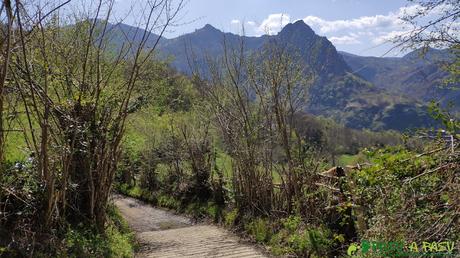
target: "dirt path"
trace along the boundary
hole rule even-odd
[[[255,248],[248,244],[243,243],[238,237],[223,229],[213,225],[193,225],[189,219],[151,206],[135,199],[117,195],[113,198],[115,203],[136,234],[141,246],[140,251],[136,257],[159,257],[163,258],[172,257],[239,257],[244,258],[267,257]]]

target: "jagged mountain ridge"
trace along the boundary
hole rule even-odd
[[[265,44],[271,40],[275,40],[280,43],[284,43],[296,48],[304,58],[305,62],[315,69],[317,73],[321,75],[328,74],[343,75],[351,70],[332,44],[327,38],[316,35],[312,29],[302,21],[298,21],[294,23],[286,25],[280,33],[276,35],[265,35],[258,37],[254,37],[242,36],[230,33],[225,33],[208,24],[192,33],[186,34],[173,39],[163,40],[159,47],[160,51],[163,55],[175,57],[172,64],[182,72],[189,73],[189,68],[187,62],[187,55],[195,54],[195,58],[199,60],[203,59],[206,55],[216,57],[223,54],[223,49],[224,39],[228,46],[235,46],[244,40],[244,48],[246,52],[256,51],[262,48]]]
[[[249,37],[223,32],[209,25],[190,33],[171,39],[161,38],[158,48],[161,57],[173,57],[172,65],[178,70],[185,73],[190,73],[190,60],[193,59],[202,69],[206,69],[205,61],[207,57],[215,58],[223,55],[223,45],[224,39],[227,45],[237,44],[243,39],[246,52],[259,51],[269,40],[274,40],[291,48],[299,53],[303,62],[314,70],[317,79],[310,90],[310,98],[305,107],[305,111],[317,115],[329,117],[352,128],[367,128],[375,130],[385,130],[389,129],[404,130],[409,128],[429,126],[434,122],[429,116],[424,105],[410,98],[395,94],[383,87],[376,87],[363,76],[353,72],[353,67],[348,64],[343,54],[338,53],[333,44],[325,37],[318,36],[309,26],[302,21],[286,25],[277,35],[266,35],[259,37]]]

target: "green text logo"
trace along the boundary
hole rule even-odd
[[[363,240],[360,246],[354,243],[349,246],[347,250],[347,255],[351,256],[355,255],[359,248],[362,254],[370,254],[370,253],[381,256],[393,257],[410,256],[453,256],[459,253],[455,253],[455,242],[450,241],[430,242],[425,241],[421,243],[412,242],[390,241],[392,242],[373,241]]]

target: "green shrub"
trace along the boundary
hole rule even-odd
[[[135,198],[141,198],[143,195],[143,190],[138,186],[134,186],[133,188],[129,189],[128,194],[129,192],[129,195]]]
[[[116,187],[120,193],[135,198],[154,204],[157,204],[157,199],[155,193],[151,191],[142,188],[138,186],[130,186],[127,184],[121,184]]]
[[[201,218],[207,215],[207,209],[206,205],[196,202],[192,202],[194,203],[191,203],[186,207],[185,212],[195,218]]]
[[[245,230],[251,235],[252,235],[257,242],[264,243],[269,241],[272,234],[272,229],[268,220],[268,219],[261,218],[257,218],[245,225]]]
[[[392,147],[366,152],[373,165],[354,172],[350,176],[354,184],[352,191],[357,204],[363,207],[359,215],[367,225],[361,234],[370,239],[393,241],[409,239],[420,242],[426,240],[418,232],[422,231],[433,236],[433,240],[441,241],[442,239],[459,240],[458,234],[453,233],[458,229],[457,224],[449,224],[454,219],[449,209],[456,207],[453,200],[459,196],[458,181],[453,181],[458,171],[458,158],[452,157],[450,151],[436,151],[429,155],[421,155],[417,152],[412,151],[402,147]],[[446,145],[436,145],[432,146],[428,144],[424,152],[438,149]],[[443,227],[451,229],[443,235],[437,235],[438,229]],[[449,205],[453,206],[450,208],[441,208]]]
[[[293,232],[299,229],[302,220],[300,216],[290,216],[290,217],[283,219],[282,218],[282,223],[283,227],[289,231],[289,232]]]
[[[36,165],[32,158],[26,161],[6,162],[0,165],[0,253],[6,257],[27,256],[32,248],[31,247],[36,238],[35,233],[39,232],[41,228],[37,226],[41,222],[37,209],[42,207],[45,194],[45,188],[38,173],[36,173]],[[41,246],[46,246],[45,240]],[[35,250],[39,248],[34,246]]]
[[[288,239],[289,233],[286,229],[282,229],[281,230],[275,233],[271,238],[269,242],[270,250],[274,255],[278,256],[295,253],[294,252],[294,251],[286,242],[287,237]]]
[[[229,227],[234,226],[239,213],[239,211],[238,209],[234,209],[228,212],[224,213],[224,221],[225,225]]]
[[[133,257],[132,237],[128,234],[123,234],[115,226],[109,226],[106,230],[105,236],[94,234],[93,230],[80,228],[78,229],[69,229],[65,237],[66,249],[66,253],[71,257]]]
[[[178,200],[173,197],[166,195],[159,195],[158,198],[157,204],[162,207],[169,208],[169,209],[178,210],[181,208],[181,204],[179,200]]]
[[[287,243],[289,247],[287,250],[294,253],[299,256],[314,255],[322,257],[327,255],[333,242],[330,237],[331,235],[329,231],[325,229],[319,228],[313,228],[311,229],[294,232],[287,236]]]
[[[127,224],[118,212],[114,206],[108,208],[108,225],[105,234],[96,234],[94,230],[82,225],[73,228],[69,227],[65,235],[65,244],[64,249],[59,252],[58,256],[79,257],[134,257],[134,235],[130,230]]]
[[[298,257],[325,257],[331,254],[331,248],[335,241],[329,229],[322,227],[313,227],[305,229],[300,216],[290,216],[279,221],[281,228],[275,233],[271,237],[268,243],[271,251],[274,255],[294,255]]]
[[[200,208],[196,217],[200,218],[201,217],[208,217],[213,219],[213,221],[217,223],[218,222],[221,220],[221,209],[223,209],[213,202],[207,202],[209,203],[198,205],[201,207]]]

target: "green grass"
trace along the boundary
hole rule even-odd
[[[232,159],[229,155],[222,151],[218,150],[217,154],[216,161],[217,168],[223,172],[224,177],[229,178],[231,178],[233,174],[232,171],[233,168],[232,163]]]
[[[29,155],[31,151],[27,148],[27,144],[26,142],[24,133],[21,129],[20,124],[26,125],[28,123],[26,119],[25,115],[21,115],[17,118],[21,122],[14,122],[10,125],[11,129],[17,129],[20,131],[8,131],[5,135],[5,160],[11,162],[24,161]],[[30,133],[27,133],[30,141],[31,138]],[[31,122],[35,125],[37,124],[34,121]],[[39,132],[35,132],[36,134]]]
[[[339,166],[355,165],[358,163],[362,163],[367,161],[367,158],[361,153],[354,155],[350,155],[346,154],[339,156],[337,162]]]
[[[356,163],[357,155],[353,155],[343,154],[345,155],[341,155],[338,159],[337,162],[339,166],[344,166]]]
[[[24,161],[27,157],[27,153],[30,153],[29,152],[26,147],[26,144],[24,140],[24,135],[20,132],[10,132],[7,137],[7,140],[5,146],[5,160],[14,162],[19,161]]]

